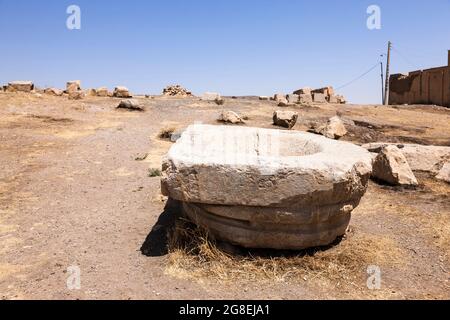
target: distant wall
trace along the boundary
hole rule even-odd
[[[411,72],[407,75],[399,74],[395,74],[391,76],[389,81],[390,85],[389,92],[389,104],[393,105],[398,104],[432,104],[450,107],[450,49],[448,55],[448,65],[441,67],[424,70],[415,71]]]

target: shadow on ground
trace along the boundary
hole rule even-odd
[[[158,220],[146,238],[140,249],[143,255],[150,257],[156,257],[163,256],[168,254],[168,245],[169,233],[174,227],[177,219],[181,214],[181,207],[179,202],[175,200],[169,199],[166,204],[164,210],[159,217]]]

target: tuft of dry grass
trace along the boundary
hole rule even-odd
[[[241,255],[231,254],[223,251],[204,229],[195,226],[185,220],[179,220],[169,235],[169,255],[166,273],[175,277],[194,280],[199,282],[210,281],[226,283],[237,281],[253,282],[251,281],[272,282],[321,280],[352,284],[356,286],[363,286],[367,277],[367,266],[372,265],[401,265],[403,258],[401,252],[392,239],[363,233],[351,232],[337,245],[326,248],[319,248],[295,252],[267,250],[255,250],[247,251]]]
[[[172,134],[175,132],[176,128],[174,127],[166,127],[162,129],[161,130],[158,134],[158,138],[163,139],[170,139]]]

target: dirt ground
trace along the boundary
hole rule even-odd
[[[160,194],[159,177],[149,177],[149,168],[159,168],[162,157],[173,144],[157,137],[162,129],[168,127],[182,128],[194,122],[214,123],[222,108],[239,112],[249,118],[246,125],[272,128],[272,112],[277,109],[275,103],[250,97],[227,98],[224,107],[193,98],[173,99],[158,97],[138,99],[147,107],[145,112],[117,111],[118,99],[89,97],[78,101],[70,101],[64,97],[16,93],[0,93],[0,296],[4,299],[350,299],[450,299],[450,186],[424,173],[416,174],[421,184],[417,189],[401,189],[370,183],[367,193],[353,215],[348,236],[328,252],[335,252],[334,258],[323,262],[340,266],[332,271],[318,270],[300,277],[268,277],[254,281],[243,274],[216,278],[214,273],[202,273],[185,267],[182,261],[172,262],[177,258],[165,252],[165,232],[171,221],[164,216],[166,201]],[[407,142],[450,146],[450,109],[428,106],[316,105],[286,108],[299,111],[299,121],[293,130],[306,130],[309,122],[322,121],[338,113],[346,122],[350,133],[345,139],[359,144],[380,141]],[[382,281],[380,290],[371,290],[366,286],[368,265],[380,266]],[[82,287],[78,290],[67,289],[70,266],[80,267]],[[360,264],[345,263],[359,260]]]

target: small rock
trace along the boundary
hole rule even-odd
[[[113,94],[114,97],[123,98],[131,98],[132,96],[127,88],[123,86],[118,86],[116,87],[115,88]]]
[[[318,126],[312,126],[311,130],[310,131],[324,136],[330,139],[334,139],[337,140],[346,135],[347,131],[344,124],[341,119],[337,116],[334,117],[329,119],[326,125]]]
[[[274,112],[273,117],[273,121],[274,125],[275,125],[283,127],[290,129],[294,127],[297,121],[298,117],[298,113],[291,111],[281,111],[279,110]]]
[[[259,100],[264,101],[268,101],[271,99],[267,96],[259,96]]]
[[[57,96],[61,96],[63,95],[63,91],[56,88],[48,88],[44,90],[44,93],[50,95]]]
[[[438,175],[435,177],[438,179],[444,181],[448,183],[450,183],[450,162],[446,162],[448,163],[445,163],[441,170],[440,170]]]
[[[144,111],[144,107],[141,105],[140,105],[138,101],[134,99],[128,99],[126,100],[122,100],[118,106],[116,107],[119,109],[126,109],[134,111]]]
[[[99,97],[108,97],[109,93],[108,88],[104,87],[101,87],[96,89],[96,95]]]
[[[232,111],[226,111],[222,112],[218,119],[218,121],[228,123],[236,124],[243,123],[241,124],[245,123],[243,119],[236,113]]]
[[[278,101],[278,106],[281,107],[286,107],[290,105],[288,101],[286,100],[288,99],[286,99]]]
[[[372,176],[375,178],[393,185],[412,186],[418,185],[417,180],[412,171],[405,157],[400,150],[395,146],[388,146],[383,148],[374,161]]]

